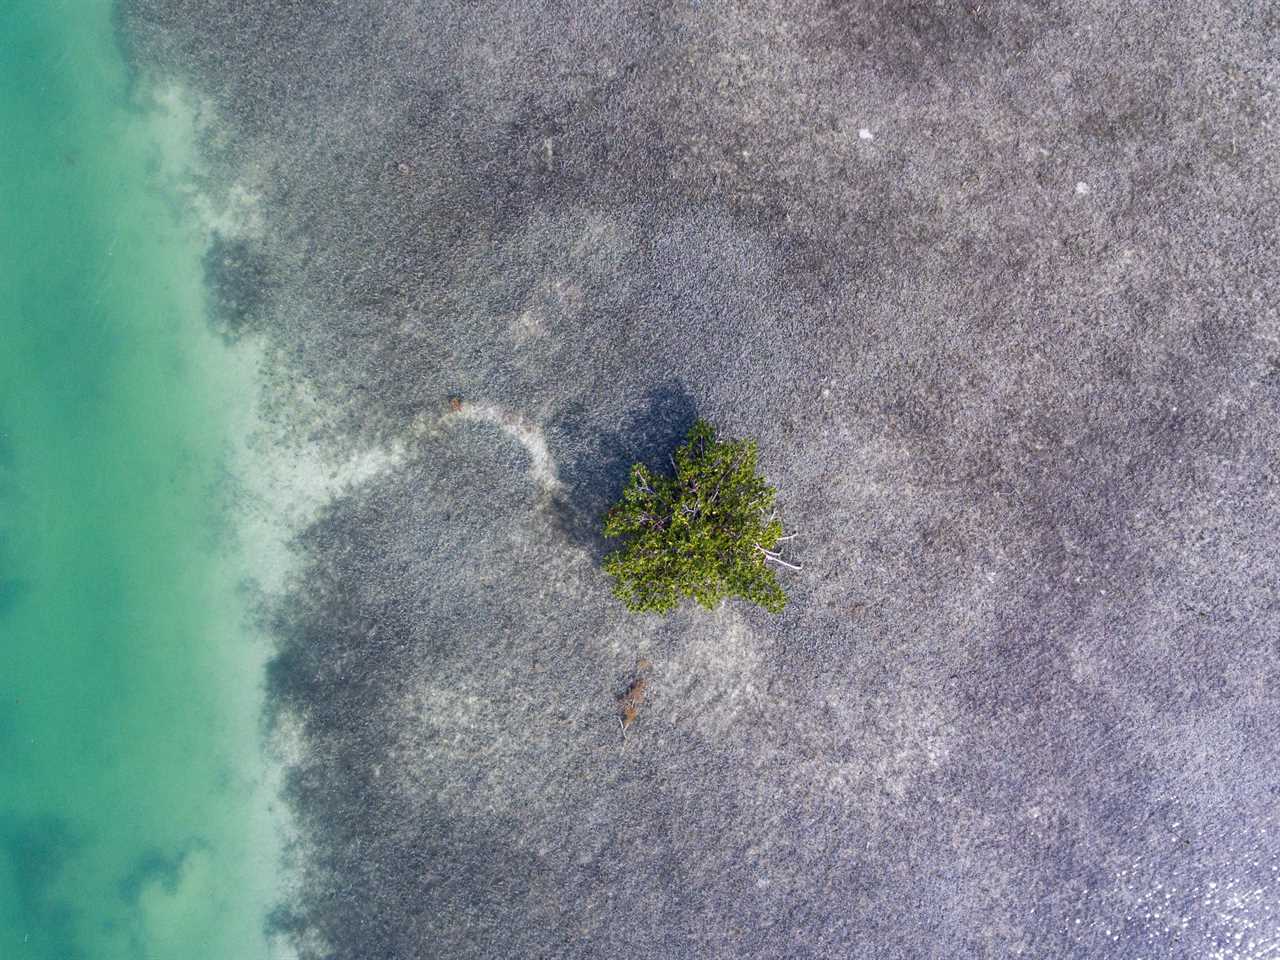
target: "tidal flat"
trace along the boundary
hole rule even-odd
[[[752,0],[735,3],[371,2],[294,4],[217,0],[123,0],[118,21],[140,91],[176,83],[202,104],[203,191],[217,210],[253,205],[261,229],[216,235],[205,260],[220,334],[264,350],[267,413],[282,435],[346,477],[296,534],[296,570],[270,602],[269,718],[294,738],[285,794],[300,831],[294,892],[272,920],[303,958],[596,957],[636,949],[665,958],[1178,957],[1264,958],[1280,955],[1280,699],[1280,484],[1280,154],[1276,152],[1280,26],[1264,3],[908,3]],[[658,619],[626,616],[600,573],[600,518],[637,459],[659,466],[697,416],[757,442],[805,570],[783,580],[792,600],[779,618],[735,604]],[[616,713],[641,660],[649,661],[645,707],[621,742]]]

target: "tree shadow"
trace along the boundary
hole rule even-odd
[[[649,390],[621,420],[608,425],[601,422],[607,415],[578,404],[568,410],[549,430],[549,441],[560,467],[559,473],[563,488],[552,504],[557,529],[572,542],[588,551],[598,563],[620,544],[603,537],[604,514],[621,496],[633,464],[639,462],[663,474],[672,472],[670,457],[696,421],[696,403],[680,381],[668,381]]]

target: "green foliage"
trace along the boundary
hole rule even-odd
[[[726,597],[741,597],[777,614],[787,599],[767,561],[770,557],[781,562],[774,550],[782,536],[782,524],[771,514],[777,492],[756,474],[757,448],[753,441],[720,441],[709,423],[699,419],[674,457],[675,477],[657,474],[640,464],[633,466],[622,500],[609,511],[604,528],[605,536],[625,539],[624,546],[607,557],[603,568],[614,580],[614,592],[631,611],[666,613],[676,608],[683,598],[691,598],[710,610]]]

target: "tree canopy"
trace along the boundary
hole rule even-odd
[[[613,578],[615,594],[631,611],[669,613],[688,597],[710,610],[727,597],[740,597],[777,614],[788,600],[769,562],[799,570],[783,558],[777,548],[786,537],[774,510],[776,491],[757,474],[757,447],[754,441],[717,440],[713,425],[699,419],[672,458],[675,476],[657,473],[638,463],[633,466],[622,499],[606,514],[605,536],[624,539],[624,545],[606,558],[603,569]]]

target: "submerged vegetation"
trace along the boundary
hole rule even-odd
[[[642,464],[634,464],[622,500],[609,511],[604,528],[605,536],[625,539],[624,546],[607,557],[603,568],[614,579],[614,593],[634,612],[670,613],[685,599],[692,599],[710,610],[727,597],[740,597],[777,614],[788,600],[769,562],[797,571],[799,567],[784,560],[777,547],[786,537],[774,510],[776,491],[757,475],[757,447],[754,441],[717,440],[714,426],[699,419],[673,457],[674,477],[656,473]]]

